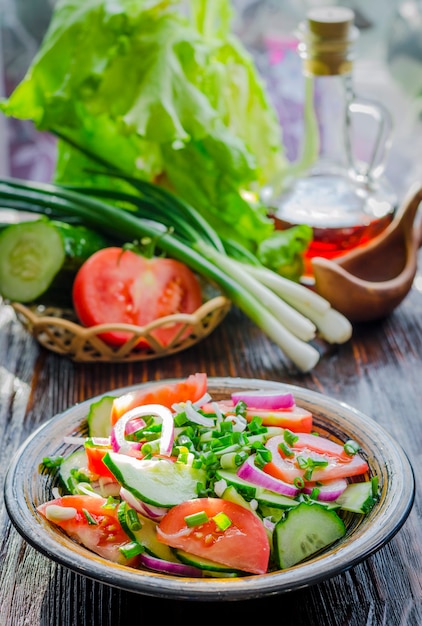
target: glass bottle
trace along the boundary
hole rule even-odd
[[[281,229],[297,224],[309,224],[313,229],[313,241],[307,254],[307,268],[305,273],[312,277],[311,258],[317,256],[332,258],[368,241],[381,232],[391,222],[397,203],[397,198],[383,177],[384,163],[390,141],[392,125],[388,111],[380,104],[355,96],[352,77],[355,44],[358,37],[358,31],[354,24],[354,12],[347,7],[330,6],[312,9],[298,28],[298,50],[302,60],[305,92],[304,101],[302,155],[289,168],[280,193],[272,196],[262,197],[269,206],[277,227]]]

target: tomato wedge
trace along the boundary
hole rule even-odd
[[[267,533],[260,519],[247,509],[235,503],[215,498],[201,498],[186,501],[172,508],[159,523],[157,530],[157,536],[160,541],[172,547],[181,549],[189,553],[227,566],[231,568],[256,574],[265,574],[268,568],[270,549]],[[201,524],[192,527],[188,526],[185,517],[203,512],[209,520]],[[219,528],[214,518],[221,513],[225,515],[231,523],[224,531]]]
[[[114,481],[115,479],[113,474],[103,462],[103,459],[106,453],[111,450],[111,447],[103,446],[99,447],[91,446],[86,446],[85,451],[87,458],[87,466],[89,471],[98,476],[105,477],[113,478]]]
[[[125,323],[138,326],[144,326],[157,319],[177,313],[192,313],[202,305],[202,294],[199,282],[191,270],[184,264],[176,260],[167,258],[145,258],[132,251],[116,247],[108,247],[100,250],[92,255],[80,268],[74,280],[72,297],[75,311],[82,324],[88,327],[105,323]],[[180,330],[180,324],[173,324],[153,331],[153,336],[164,346],[168,345],[175,337]],[[131,333],[123,332],[108,332],[101,335],[102,339],[112,345],[121,345],[131,337]],[[143,339],[139,347],[148,345]]]
[[[261,418],[263,426],[274,426],[286,428],[294,432],[312,433],[313,417],[310,411],[296,405],[287,409],[267,410],[251,408],[247,408],[246,417],[249,422],[255,417]],[[224,414],[230,414],[235,412],[235,406],[233,402],[229,400],[224,400],[216,403],[217,405]],[[207,403],[200,408],[206,413],[214,413],[213,404]]]
[[[114,425],[122,415],[133,408],[147,404],[159,404],[165,406],[170,409],[173,404],[190,400],[194,402],[198,400],[204,396],[207,390],[207,374],[203,373],[197,373],[190,376],[183,381],[175,383],[159,385],[149,389],[132,391],[117,398],[113,402],[111,413],[111,424]]]
[[[307,478],[309,480],[323,482],[340,478],[346,478],[363,474],[369,470],[367,462],[357,454],[349,457],[344,451],[343,446],[321,436],[317,436],[306,433],[296,433],[298,438],[295,443],[289,446],[293,454],[289,458],[280,449],[278,445],[284,443],[284,436],[276,436],[269,439],[265,445],[272,452],[272,461],[263,466],[263,471],[290,484],[294,483],[296,478],[306,478],[307,469],[299,466],[299,464],[308,463],[308,468],[312,468],[311,478]],[[319,461],[327,464],[323,466],[318,465]]]
[[[131,541],[123,530],[118,520],[116,507],[106,507],[107,502],[105,498],[100,497],[73,495],[67,495],[42,504],[36,509],[49,521],[63,529],[68,535],[93,552],[111,561],[126,565],[137,565],[138,556],[127,560],[118,549]]]

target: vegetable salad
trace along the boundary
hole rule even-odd
[[[188,577],[233,577],[265,573],[294,566],[334,544],[346,534],[345,512],[364,516],[375,504],[378,497],[377,477],[369,478],[369,467],[356,442],[350,440],[341,445],[314,432],[312,413],[297,405],[293,394],[267,391],[245,391],[231,394],[227,399],[215,401],[207,391],[207,374],[197,373],[182,381],[129,392],[119,397],[105,396],[92,403],[87,418],[89,436],[71,440],[79,446],[68,457],[44,458],[44,466],[59,473],[62,492],[38,507],[38,512],[51,523],[60,527],[71,537],[100,556],[128,566]]]

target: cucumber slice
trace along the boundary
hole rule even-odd
[[[214,573],[226,574],[224,575],[234,577],[239,576],[239,572],[227,566],[205,558],[197,556],[180,549],[175,549],[175,553],[179,561],[185,564],[194,566],[206,572],[210,575]]]
[[[254,499],[259,488],[255,485],[237,476],[236,472],[228,470],[216,469],[216,475],[217,479],[224,479],[229,486],[233,486],[246,500]]]
[[[262,490],[258,490],[255,497],[259,504],[267,506],[272,508],[287,509],[293,507],[298,506],[299,502],[292,498],[263,489]]]
[[[12,224],[0,233],[0,293],[4,298],[14,301],[25,303],[34,301],[47,290],[62,267],[65,260],[65,248],[62,238],[56,229],[47,218],[35,221]]]
[[[87,417],[88,429],[88,433],[90,437],[109,437],[111,430],[111,410],[114,398],[113,396],[104,396],[99,400],[91,404]]]
[[[357,483],[353,483],[349,484],[343,493],[337,498],[336,502],[342,510],[350,511],[355,513],[366,514],[374,507],[378,499],[378,478],[374,477],[370,481]]]
[[[127,517],[128,510],[131,508],[126,502],[122,502],[119,506],[118,511],[118,519],[123,529],[130,539],[142,545],[149,554],[160,559],[172,562],[179,562],[172,549],[167,545],[158,541],[156,534],[156,523],[138,513],[136,514],[141,525],[141,529],[135,531],[130,528]]]
[[[206,483],[206,473],[204,469],[196,469],[189,465],[160,459],[140,460],[121,454],[110,452],[105,455],[103,461],[114,475],[119,483],[144,502],[161,507],[169,508],[190,499],[197,498],[197,483]]]
[[[87,457],[84,449],[80,449],[72,453],[64,459],[60,466],[59,477],[63,487],[68,493],[73,494],[78,493],[76,488],[78,483],[72,475],[71,470],[79,470],[87,468]]]
[[[315,503],[302,502],[297,507],[290,509],[276,525],[274,531],[274,554],[280,569],[290,568],[330,545],[345,535],[346,528],[342,520],[335,511]]]
[[[221,497],[223,499],[239,505],[247,509],[253,513],[256,514],[252,508],[250,504],[236,489],[233,485],[229,485],[224,491]]]
[[[45,299],[71,305],[71,287],[75,274],[84,261],[96,251],[109,245],[109,241],[101,235],[81,225],[72,225],[44,217],[40,219],[7,225],[0,233],[0,294],[7,299],[23,303],[32,302],[45,294]]]

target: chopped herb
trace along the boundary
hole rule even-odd
[[[353,440],[350,440],[346,441],[343,447],[343,448],[345,452],[348,456],[352,456],[356,455],[360,448],[359,444],[355,441]]]
[[[209,521],[208,514],[204,511],[199,511],[199,512],[186,516],[184,519],[188,527],[190,527],[199,526]]]
[[[144,552],[144,548],[140,543],[133,541],[135,542],[131,542],[119,547],[119,550],[125,558],[130,559]]]
[[[213,518],[219,530],[223,531],[230,527],[232,525],[232,521],[230,519],[224,512],[219,512],[221,513],[216,514]]]
[[[83,508],[82,511],[89,525],[98,525],[97,521],[95,520],[91,514],[87,509]]]

